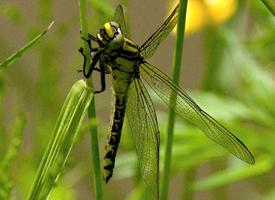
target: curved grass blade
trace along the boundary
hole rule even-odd
[[[52,26],[55,23],[53,22],[46,28],[48,29],[46,29],[38,35],[32,40],[29,42],[15,53],[9,57],[1,63],[0,64],[0,69],[2,69],[12,64],[13,63],[22,56],[22,54],[26,52],[28,50],[42,38],[42,36],[44,36]]]
[[[141,173],[144,180],[147,185],[151,190],[156,198],[159,199],[159,143],[160,145],[159,130],[155,110],[153,104],[149,95],[141,80],[137,78],[133,82],[130,87],[129,94],[127,101],[126,110],[126,114],[131,131],[137,154]]]
[[[52,137],[40,163],[37,175],[32,189],[28,199],[31,200],[42,200],[46,199],[56,183],[60,175],[69,155],[74,143],[75,138],[77,134],[83,118],[86,111],[93,97],[93,92],[91,88],[82,79],[74,84],[69,93],[65,101],[55,126]]]
[[[142,77],[147,83],[166,104],[170,106],[169,102],[170,94],[177,95],[176,105],[173,110],[180,116],[198,127],[211,139],[222,146],[226,149],[231,153],[240,159],[250,164],[254,164],[255,162],[253,156],[246,146],[240,140],[208,114],[199,107],[189,95],[171,81],[170,78],[158,69],[148,63],[143,63],[145,64],[141,64],[140,71]]]

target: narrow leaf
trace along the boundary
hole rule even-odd
[[[72,148],[80,126],[85,113],[93,97],[93,93],[91,89],[82,79],[74,84],[65,101],[55,126],[52,137],[45,153],[40,164],[36,178],[32,190],[28,199],[31,200],[42,200],[46,199],[56,183],[60,175],[69,155]]]
[[[42,36],[44,36],[52,26],[54,22],[53,22],[46,28],[48,29],[46,29],[38,35],[32,40],[29,42],[15,53],[9,57],[1,63],[0,64],[0,69],[2,69],[10,65],[16,61],[17,59],[21,57],[23,53],[24,53],[28,50],[42,38]]]
[[[162,182],[161,197],[162,200],[167,200],[168,198],[169,184],[169,179],[171,164],[171,160],[173,141],[173,135],[175,120],[175,113],[173,110],[177,98],[176,94],[172,93],[171,94],[169,104],[171,105],[168,117],[167,132],[167,139],[166,137],[167,142],[165,147],[164,170]],[[179,3],[179,9],[177,29],[176,46],[174,54],[174,60],[172,78],[173,82],[177,85],[179,84],[180,72],[182,60],[182,55],[184,39],[184,34],[187,9],[187,4],[188,0],[181,0]]]
[[[273,0],[262,0],[262,1],[264,4],[273,15],[274,17],[275,15],[275,1]]]

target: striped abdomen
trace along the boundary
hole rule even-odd
[[[126,94],[122,94],[120,95],[116,95],[115,98],[115,108],[113,116],[113,120],[111,130],[111,132],[108,139],[108,143],[106,146],[106,153],[104,157],[104,169],[103,174],[105,183],[107,183],[110,178],[112,177],[113,171],[115,164],[115,159],[117,150],[119,145],[123,123],[125,113],[126,105]]]

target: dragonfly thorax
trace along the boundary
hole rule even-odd
[[[123,44],[124,40],[124,36],[122,34],[119,24],[113,21],[112,21],[104,24],[104,25],[100,30],[96,37],[97,37],[98,41],[99,41],[100,45],[113,50],[116,49],[120,48]]]

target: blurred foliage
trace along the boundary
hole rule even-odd
[[[202,191],[229,199],[274,199],[275,131],[275,85],[274,81],[275,67],[275,18],[262,1],[236,0],[237,7],[231,18],[221,24],[207,23],[203,30],[191,37],[199,37],[203,39],[203,75],[200,88],[196,91],[190,91],[191,96],[208,112],[245,142],[254,154],[256,161],[254,166],[246,165],[206,138],[197,128],[178,119],[175,131],[172,164],[172,184],[177,186],[171,189],[171,199],[189,199],[200,196]],[[2,159],[0,165],[0,199],[26,199],[35,178],[39,163],[48,143],[67,91],[80,76],[75,71],[82,66],[81,56],[76,52],[80,45],[79,21],[76,1],[62,5],[58,1],[41,0],[25,3],[14,1],[0,4],[0,22],[8,27],[1,27],[0,50],[0,59],[1,63],[10,55],[41,32],[51,21],[55,21],[55,25],[47,36],[25,52],[11,67],[1,68],[0,75],[0,152]],[[59,184],[52,193],[50,199],[92,199],[94,193],[91,189],[91,175],[90,146],[87,139],[87,121],[82,127],[68,164]],[[113,179],[104,188],[105,199],[150,199],[138,172],[137,161],[130,135],[125,125]],[[93,33],[106,21],[110,19],[117,2],[111,1],[88,0],[89,13],[89,31]],[[161,132],[161,162],[163,157],[166,117],[166,110],[160,109],[158,116]],[[97,119],[100,135],[100,150],[104,152],[104,145],[109,126],[101,119]],[[103,100],[100,95],[96,97],[99,113],[105,107],[104,103],[110,104],[109,99]],[[126,8],[131,12],[131,1],[121,1]],[[153,101],[162,109],[162,104],[152,92]],[[61,10],[68,10],[72,15],[61,14]],[[187,177],[186,172],[192,172],[192,176]],[[25,115],[18,114],[23,110]],[[25,128],[25,117],[28,121]]]
[[[13,186],[13,182],[10,177],[10,171],[12,166],[12,162],[15,158],[21,146],[23,136],[23,132],[25,125],[26,122],[24,114],[20,113],[15,120],[12,125],[12,131],[10,131],[12,137],[9,145],[7,148],[5,153],[0,163],[0,199],[10,199],[12,193],[11,193]]]
[[[21,22],[22,18],[20,13],[18,9],[15,5],[1,5],[0,7],[0,11],[2,15],[7,17],[12,22],[19,25]]]

